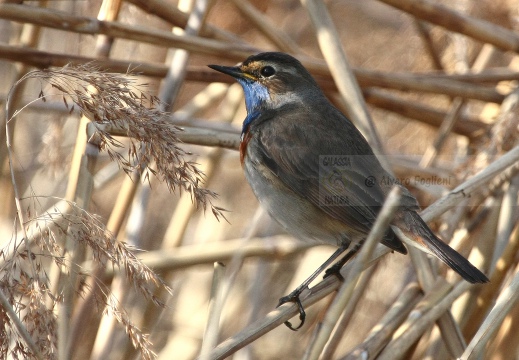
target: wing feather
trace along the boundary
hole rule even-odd
[[[276,117],[266,114],[264,119],[250,130],[256,132],[262,161],[286,186],[321,209],[327,214],[339,220],[349,227],[361,233],[368,234],[385,199],[384,191],[380,184],[384,177],[390,180],[390,175],[384,170],[368,144],[357,129],[343,115],[331,114],[326,118],[313,119],[310,123],[300,126],[301,116],[312,117],[307,113],[301,114],[300,107],[297,112],[289,109],[276,113]],[[383,243],[396,251],[405,252],[405,247],[389,229]],[[337,136],[337,134],[349,134],[346,138]],[[330,116],[340,121],[329,121]],[[261,126],[268,121],[269,126]]]

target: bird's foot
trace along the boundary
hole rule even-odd
[[[290,321],[285,321],[284,324],[291,330],[296,331],[302,327],[305,323],[306,315],[305,311],[300,299],[300,295],[304,289],[298,288],[288,295],[281,298],[280,299],[276,308],[288,302],[293,302],[298,306],[300,323],[297,327],[293,327]]]
[[[325,273],[323,277],[325,279],[330,276],[335,276],[341,281],[346,281],[340,272],[340,271],[343,265],[344,264],[342,264],[337,263],[330,267],[331,268],[326,269]]]

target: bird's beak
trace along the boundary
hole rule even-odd
[[[255,81],[258,79],[252,75],[242,71],[240,67],[237,66],[233,67],[224,66],[218,65],[208,65],[210,68],[220,72],[231,76],[237,79],[243,79]]]

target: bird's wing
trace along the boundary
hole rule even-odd
[[[344,117],[338,119],[335,123],[318,119],[311,119],[302,126],[300,115],[293,111],[262,121],[252,131],[257,132],[256,138],[258,142],[259,154],[263,163],[289,188],[300,196],[305,198],[331,216],[337,219],[358,232],[368,234],[385,199],[384,192],[380,185],[382,181],[391,181],[391,177],[381,166],[365,140],[355,127]],[[393,236],[392,232],[388,232],[384,242],[388,246],[400,252],[406,251],[400,241]],[[267,121],[269,126],[263,126]]]

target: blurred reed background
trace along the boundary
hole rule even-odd
[[[5,358],[75,359],[224,359],[454,359],[513,359],[518,358],[519,280],[517,276],[519,239],[518,202],[519,64],[518,1],[348,0],[257,1],[239,0],[113,0],[85,1],[5,1],[0,4],[0,59],[2,116],[0,161],[2,165],[0,225],[0,357]],[[255,52],[284,51],[298,57],[313,74],[334,103],[346,113],[352,86],[345,81],[349,63],[361,88],[374,123],[351,116],[373,144],[381,144],[394,174],[411,188],[425,209],[423,215],[439,234],[489,276],[491,283],[472,287],[438,263],[425,262],[423,256],[375,253],[376,261],[352,262],[344,271],[350,281],[344,284],[331,277],[314,287],[305,302],[308,322],[296,333],[281,324],[297,314],[294,306],[286,305],[275,311],[278,299],[291,291],[334,251],[329,247],[308,247],[287,236],[259,207],[243,177],[237,150],[241,125],[245,113],[241,88],[230,79],[207,68],[207,64],[233,65]],[[333,302],[340,285],[342,300]],[[354,265],[367,269],[360,275]]]

